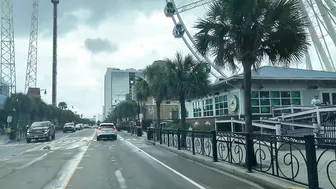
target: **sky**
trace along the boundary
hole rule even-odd
[[[177,51],[185,54],[189,52],[183,41],[173,37],[172,32],[174,25],[171,19],[166,17],[163,12],[165,0],[115,0],[111,1],[103,0],[60,0],[58,7],[59,14],[58,19],[58,59],[57,102],[65,101],[75,111],[87,117],[91,117],[102,112],[103,100],[103,79],[107,67],[117,67],[123,69],[132,68],[141,69],[155,61],[166,58],[172,58]],[[49,0],[40,1],[39,8],[39,37],[38,60],[38,76],[37,87],[47,90],[47,94],[42,97],[47,103],[51,103],[52,44],[52,5]],[[33,0],[14,0],[14,19],[15,41],[17,84],[17,92],[23,92],[25,77],[32,7]],[[205,9],[203,6],[182,14],[183,19],[192,35],[195,31],[192,27],[196,19],[204,15]],[[196,0],[175,0],[178,7]],[[317,57],[311,57],[313,61]]]
[[[165,4],[164,0],[115,0],[111,1],[101,0],[66,0],[59,3],[58,8],[59,13],[58,24],[59,37],[58,42],[58,59],[57,102],[65,102],[76,111],[88,117],[101,113],[103,104],[103,79],[107,67],[116,67],[124,69],[130,68],[141,69],[150,64],[154,61],[168,57],[173,57],[177,51],[188,53],[187,49],[181,40],[175,39],[172,34],[174,23],[164,15],[163,10]],[[51,104],[52,43],[52,4],[48,1],[40,1],[39,9],[38,77],[36,86],[47,90],[47,94],[42,96],[44,101]],[[32,0],[19,1],[14,0],[14,19],[17,83],[17,92],[23,92],[24,88],[30,26],[30,20],[32,9]],[[185,16],[185,20],[191,23],[196,19],[198,13],[189,12]]]

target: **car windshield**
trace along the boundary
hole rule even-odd
[[[70,123],[66,123],[65,126],[73,126],[75,124]]]
[[[47,127],[48,126],[47,122],[34,122],[31,126],[31,128],[43,127]]]

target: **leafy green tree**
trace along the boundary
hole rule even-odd
[[[124,118],[127,120],[131,119],[136,117],[137,113],[137,103],[134,101],[122,101],[110,112],[109,113],[105,121],[108,122],[116,122],[118,119],[121,120]]]
[[[196,23],[195,27],[198,31],[195,35],[196,49],[203,55],[209,54],[214,56],[214,63],[225,68],[233,71],[237,70],[238,64],[242,64],[244,71],[244,96],[245,132],[252,133],[251,83],[251,67],[258,68],[261,64],[261,62],[267,58],[272,65],[289,66],[291,62],[296,62],[300,60],[308,50],[308,38],[306,18],[302,14],[299,0],[217,0],[211,4],[204,18],[200,18]],[[247,159],[251,165],[256,165],[256,161],[249,158],[254,156],[252,139],[247,139]]]
[[[32,109],[32,103],[30,99],[27,95],[25,95],[22,93],[15,93],[17,94],[12,94],[11,96],[7,98],[4,104],[4,109],[10,112],[15,118],[16,122],[14,122],[16,128],[16,125],[21,128],[25,128],[25,124],[26,126],[28,122],[28,118]]]
[[[165,66],[165,62],[161,61],[155,61],[154,63],[146,67],[144,71],[144,74],[149,87],[150,96],[154,96],[157,112],[157,122],[160,126],[160,109],[162,101],[168,98],[169,98],[168,93],[168,84],[167,80],[163,79],[167,73],[167,67]]]
[[[76,114],[70,110],[66,110],[66,105],[61,105],[58,107],[46,104],[40,97],[29,97],[22,93],[16,93],[18,94],[13,94],[5,100],[3,114],[7,116],[8,115],[13,115],[13,122],[10,126],[16,127],[17,124],[20,128],[25,128],[25,125],[29,124],[35,121],[49,120],[57,123],[63,126],[67,122],[71,122],[88,123],[91,121]]]
[[[185,103],[186,99],[194,97],[198,97],[206,95],[209,90],[209,83],[210,85],[209,75],[204,68],[205,68],[205,64],[196,60],[192,55],[188,55],[184,56],[180,53],[176,53],[176,57],[173,59],[165,59],[166,65],[166,81],[168,81],[168,85],[171,92],[170,93],[174,98],[178,99],[181,107],[181,125],[183,129],[187,129],[185,120],[186,118],[186,110]]]
[[[63,102],[59,102],[58,107],[63,110],[67,109],[67,103],[62,101]]]

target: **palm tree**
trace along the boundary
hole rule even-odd
[[[306,29],[307,25],[305,21],[306,19],[302,14],[300,8],[299,0],[241,0],[237,1],[231,0],[218,0],[211,4],[204,18],[197,21],[195,27],[198,31],[195,35],[196,49],[203,55],[209,54],[214,56],[214,63],[220,66],[236,71],[238,63],[242,64],[244,71],[244,79],[245,131],[252,134],[251,82],[251,67],[257,69],[266,57],[272,65],[279,65],[287,67],[293,62],[299,61],[304,55],[308,48],[308,35]],[[253,149],[253,140],[247,135],[246,145],[248,150],[247,155],[247,165],[256,165]]]
[[[147,100],[150,95],[149,87],[147,81],[144,79],[138,76],[135,82],[135,86],[134,84],[136,98],[138,102],[139,113],[143,112],[143,107]]]
[[[185,120],[186,118],[186,110],[185,103],[186,99],[196,97],[204,96],[209,90],[208,89],[210,83],[209,76],[205,69],[205,64],[195,60],[193,56],[189,54],[184,56],[180,53],[176,53],[176,57],[173,59],[165,59],[167,70],[167,79],[169,88],[171,92],[172,97],[178,99],[181,107],[181,125],[183,130],[187,129]]]
[[[67,109],[67,103],[62,101],[63,102],[59,102],[58,107],[63,110]]]
[[[160,109],[162,101],[167,98],[168,85],[167,80],[161,79],[165,77],[166,73],[166,69],[165,62],[161,61],[155,61],[154,63],[146,67],[144,71],[144,74],[148,83],[150,94],[150,96],[154,97],[157,111],[156,110],[157,116],[157,121],[159,127],[160,125]]]

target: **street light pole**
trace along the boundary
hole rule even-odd
[[[53,52],[52,71],[52,105],[56,106],[57,104],[57,98],[56,100],[57,94],[57,5],[59,4],[59,0],[51,0],[51,2],[53,5]]]

